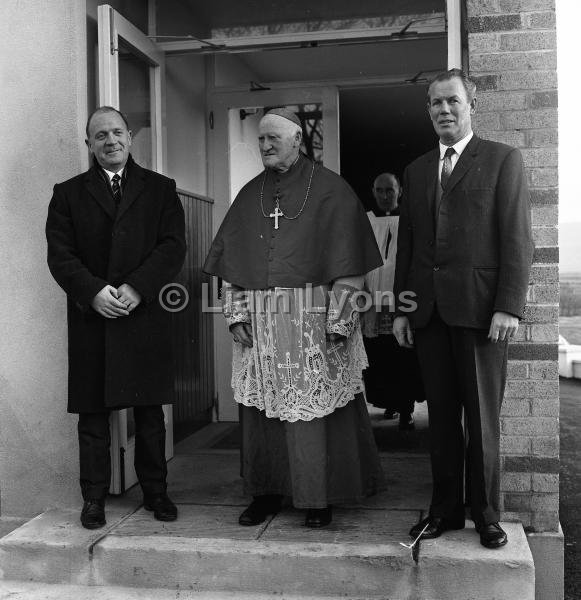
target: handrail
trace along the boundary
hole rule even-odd
[[[214,199],[211,198],[197,193],[192,192],[179,188],[175,189],[179,195],[180,194],[206,202],[212,204],[214,203]]]

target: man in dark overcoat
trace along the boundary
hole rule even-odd
[[[505,546],[508,537],[500,525],[499,471],[500,413],[506,381],[508,342],[515,334],[524,311],[533,249],[527,180],[520,151],[507,145],[479,138],[472,131],[471,120],[476,108],[476,85],[464,72],[454,69],[435,76],[428,90],[428,111],[440,145],[411,163],[404,173],[404,190],[399,228],[395,280],[396,299],[406,291],[414,292],[417,309],[411,313],[399,306],[393,330],[401,346],[416,346],[428,401],[433,492],[428,516],[409,532],[413,537],[434,538],[448,530],[464,528],[464,457],[466,451],[468,480],[467,491],[471,513],[481,544],[490,549]],[[462,421],[463,413],[467,434],[465,442]]]
[[[109,411],[133,407],[135,423],[135,468],[144,496],[144,505],[159,520],[171,521],[177,519],[177,509],[166,494],[165,426],[162,405],[173,402],[173,362],[171,352],[170,313],[164,310],[159,297],[162,288],[176,276],[182,265],[186,252],[184,214],[173,180],[139,166],[130,156],[131,134],[126,117],[112,107],[100,107],[88,118],[86,142],[93,156],[93,165],[88,171],[54,187],[47,220],[48,264],[52,275],[67,295],[69,375],[68,412],[79,414],[80,483],[84,503],[81,515],[81,524],[90,530],[105,525],[104,503],[111,479]]]

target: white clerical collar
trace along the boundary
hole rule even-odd
[[[107,175],[109,179],[110,183],[115,174],[120,175],[118,176],[122,178],[123,172],[125,167],[124,167],[121,169],[116,173],[113,172],[105,169],[103,167],[103,170]]]
[[[441,141],[439,142],[440,156],[440,160],[443,160],[446,150],[450,147],[452,147],[458,157],[460,156],[473,136],[473,132],[471,130],[470,133],[452,146],[443,145]]]

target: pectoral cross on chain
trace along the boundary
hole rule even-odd
[[[284,213],[281,211],[277,201],[274,212],[269,214],[269,218],[270,217],[275,219],[275,224],[274,226],[276,231],[279,227],[279,225],[278,221],[279,217],[284,216]]]

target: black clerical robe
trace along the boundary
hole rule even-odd
[[[363,274],[383,264],[369,221],[359,200],[349,186],[340,176],[325,168],[300,155],[298,161],[285,174],[266,169],[240,191],[217,234],[205,263],[204,270],[254,294],[273,288],[304,288],[309,284],[325,287],[338,278]],[[296,508],[321,508],[333,503],[356,502],[382,488],[383,478],[363,395],[352,392],[351,398],[337,403],[330,412],[323,406],[314,419],[291,422],[266,416],[267,411],[260,409],[261,398],[240,397],[242,432],[242,470],[245,492],[250,495],[278,494],[291,497]],[[364,357],[359,326],[348,340],[330,344],[324,332],[325,313],[316,315],[322,322],[322,335],[313,335],[314,328],[301,329],[301,315],[293,313],[274,320],[272,337],[265,341],[261,327],[264,315],[252,315],[254,348],[234,346],[233,385],[238,391],[250,389],[266,399],[273,394],[297,399],[302,389],[311,387],[315,397],[322,388],[314,383],[323,377],[331,388],[333,374],[324,359],[342,346],[361,348],[356,352],[348,351],[345,363]],[[344,387],[350,389],[352,375],[362,379],[360,365],[357,375],[344,368]],[[274,212],[277,196],[284,217],[278,219],[278,228],[270,214]],[[297,369],[304,373],[299,386],[293,375]],[[300,347],[302,359],[295,359],[293,351]],[[286,366],[289,374],[286,381],[280,374]],[[296,340],[288,347],[290,329]],[[314,366],[306,364],[308,354]]]
[[[383,264],[371,226],[361,203],[349,185],[339,175],[318,164],[313,168],[312,160],[301,154],[297,162],[284,174],[268,169],[261,173],[242,188],[228,212],[213,242],[204,266],[204,271],[245,289],[265,289],[275,287],[303,287],[307,284],[317,285],[330,283],[337,278],[364,274]],[[268,216],[274,211],[276,196],[284,216],[278,219],[279,228],[275,229],[275,219]]]

